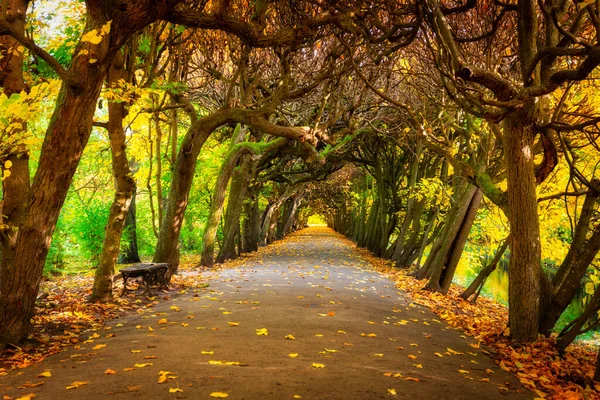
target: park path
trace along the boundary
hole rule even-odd
[[[427,309],[411,302],[410,298],[396,289],[391,281],[370,269],[348,242],[327,228],[308,228],[270,246],[238,267],[205,272],[210,287],[170,295],[170,299],[138,313],[112,322],[102,330],[86,332],[88,341],[24,370],[0,378],[0,395],[17,398],[34,392],[36,399],[207,399],[225,397],[233,399],[494,399],[532,398],[531,393],[522,388],[515,377],[498,368],[476,345],[476,341],[449,327]],[[38,376],[49,371],[49,377]]]

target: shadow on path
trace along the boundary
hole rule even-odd
[[[188,292],[136,315],[112,322],[103,331],[87,332],[92,341],[54,356],[25,370],[12,372],[0,380],[0,395],[16,398],[34,392],[37,399],[166,399],[173,398],[208,399],[227,394],[229,399],[453,399],[532,398],[531,394],[519,384],[516,378],[500,369],[479,349],[471,346],[475,341],[450,328],[427,309],[412,303],[409,297],[397,291],[391,281],[372,271],[345,241],[326,228],[309,228],[276,243],[240,267],[208,272],[210,287]],[[43,385],[18,389],[26,382]],[[50,371],[51,377],[36,377],[44,371]]]

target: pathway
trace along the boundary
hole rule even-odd
[[[476,342],[439,321],[431,311],[411,302],[409,297],[397,291],[391,281],[372,271],[347,243],[331,231],[323,228],[309,228],[273,245],[259,257],[253,257],[241,267],[208,272],[210,287],[176,295],[141,313],[113,322],[102,331],[88,332],[89,341],[28,368],[0,378],[0,395],[17,398],[34,392],[37,399],[209,399],[227,395],[229,399],[495,399],[531,399],[531,393],[521,387],[516,378],[500,369],[479,349],[471,347]],[[49,377],[37,376],[48,371]]]

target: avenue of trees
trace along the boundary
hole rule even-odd
[[[96,272],[91,301],[111,301],[116,262],[137,262],[141,255],[170,265],[170,274],[176,274],[182,254],[199,253],[200,264],[208,267],[269,243],[306,224],[309,215],[322,213],[330,226],[377,254],[411,270],[427,290],[447,293],[462,258],[471,257],[464,248],[475,245],[487,256],[474,282],[463,292],[464,299],[476,299],[490,273],[508,258],[508,296],[511,338],[524,343],[550,333],[582,287],[590,294],[580,315],[574,315],[560,333],[559,345],[564,349],[579,334],[596,328],[600,297],[596,266],[600,242],[599,123],[600,5],[594,1],[548,0],[424,0],[317,1],[239,0],[94,0],[61,2],[62,11],[44,20],[44,1],[4,0],[0,12],[0,163],[3,172],[0,211],[0,344],[25,341],[42,278],[74,252],[92,262]]]

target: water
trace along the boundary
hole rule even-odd
[[[480,270],[491,261],[493,255],[487,255],[481,252],[481,249],[467,246],[458,266],[453,282],[466,288],[475,278]],[[504,256],[495,271],[488,277],[482,290],[481,295],[491,298],[505,305],[508,305],[508,258]],[[569,322],[581,314],[590,296],[585,293],[584,284],[582,284],[578,292],[557,323],[555,330],[560,331]]]

